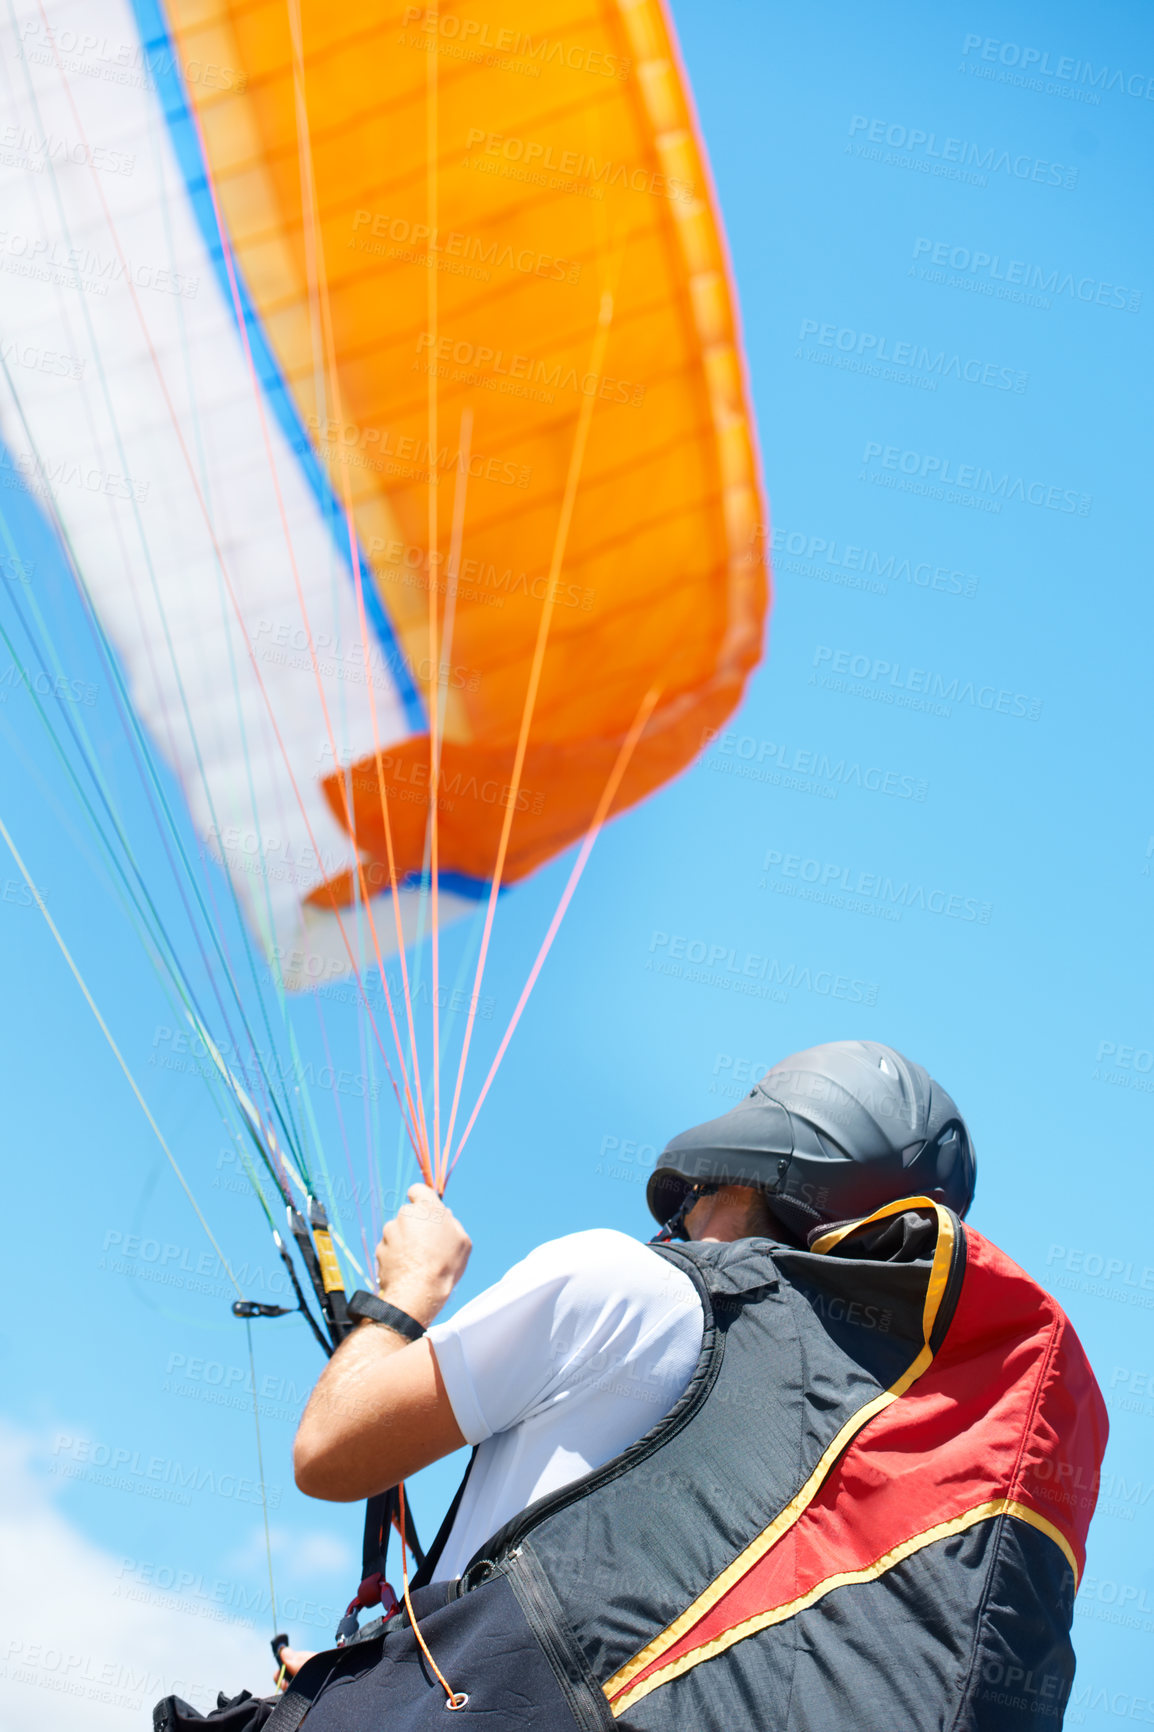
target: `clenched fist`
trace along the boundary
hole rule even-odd
[[[402,1206],[396,1217],[384,1227],[376,1255],[380,1298],[402,1309],[427,1327],[443,1307],[466,1268],[471,1249],[471,1240],[435,1190],[419,1182],[408,1189],[408,1202]]]

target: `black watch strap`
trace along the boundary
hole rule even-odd
[[[367,1319],[386,1326],[409,1341],[416,1342],[426,1333],[426,1328],[408,1313],[363,1290],[357,1290],[348,1301],[349,1314],[359,1319]]]

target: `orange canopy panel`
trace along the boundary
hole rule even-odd
[[[585,832],[642,700],[660,694],[613,803],[625,808],[681,770],[735,706],[760,655],[768,590],[756,439],[720,220],[669,18],[659,0],[465,0],[433,8],[366,0],[168,0],[183,64],[228,69],[189,83],[220,208],[243,279],[336,494],[350,508],[359,545],[416,687],[444,719],[437,803],[441,871],[484,884],[492,875],[504,813],[514,807],[505,878],[520,878]],[[388,883],[383,794],[398,878],[421,871],[429,812],[429,736],[393,741],[325,785],[332,811],[354,834],[374,890]],[[519,791],[509,787],[535,646],[554,566],[558,576]],[[313,892],[313,901],[347,902],[357,889],[346,873]],[[586,436],[568,525],[563,520],[585,405]]]

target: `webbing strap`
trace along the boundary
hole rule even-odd
[[[400,1526],[402,1487],[398,1485],[366,1500],[362,1553],[362,1572],[358,1588],[336,1630],[335,1639],[338,1646],[345,1646],[356,1637],[359,1627],[358,1612],[380,1604],[386,1617],[397,1605],[396,1595],[387,1580],[387,1558],[393,1524]],[[406,1521],[403,1532],[419,1568],[424,1562],[424,1555],[411,1524]],[[402,1574],[406,1567],[402,1556]]]
[[[478,1446],[474,1446],[464,1473],[430,1549],[421,1562],[411,1585],[412,1589],[424,1587],[428,1584],[443,1552],[458,1514],[465,1490],[478,1453]]]
[[[340,1650],[330,1650],[316,1654],[301,1667],[265,1724],[262,1732],[295,1732],[326,1685],[342,1670],[349,1669],[355,1661],[360,1669],[365,1667],[366,1657],[364,1650],[380,1642],[381,1638],[375,1636],[363,1644],[355,1644]]]
[[[393,1527],[400,1522],[400,1487],[392,1487],[366,1501],[362,1557],[362,1580],[376,1573],[385,1576],[387,1572],[387,1556]],[[405,1536],[408,1547],[419,1569],[425,1564],[425,1555],[416,1532],[411,1510],[406,1500],[405,1523]]]
[[[326,1652],[314,1656],[302,1667],[274,1709],[263,1732],[295,1732],[312,1706],[324,1685],[333,1674],[334,1667],[331,1653]]]
[[[385,1574],[387,1569],[387,1555],[392,1524],[399,1510],[396,1487],[370,1497],[366,1502],[362,1554],[362,1579],[376,1572]]]

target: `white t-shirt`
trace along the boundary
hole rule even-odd
[[[671,1409],[689,1381],[700,1352],[704,1323],[698,1292],[685,1272],[619,1231],[594,1228],[541,1245],[448,1321],[433,1324],[428,1332],[458,1425],[468,1443],[480,1445],[455,1523],[436,1570],[437,1581],[457,1576],[490,1535],[525,1507],[600,1466],[641,1437]]]

